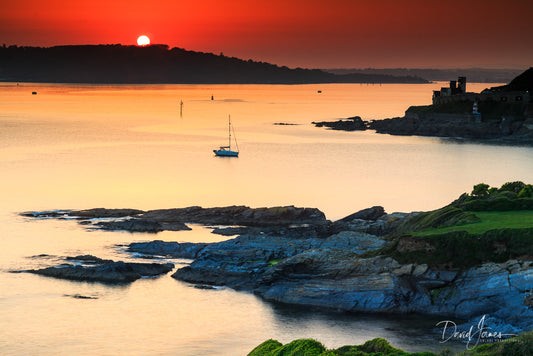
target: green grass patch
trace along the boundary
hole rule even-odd
[[[491,211],[473,212],[481,221],[464,224],[436,228],[432,228],[421,231],[413,232],[412,235],[417,236],[425,236],[437,234],[442,234],[451,232],[464,231],[474,235],[480,235],[490,230],[507,228],[516,229],[530,228],[533,227],[533,210],[524,210],[520,211],[511,211],[495,212]]]
[[[481,221],[480,219],[475,213],[463,211],[462,209],[450,205],[437,210],[421,213],[411,218],[398,227],[393,234],[394,235],[398,236],[404,233],[411,233],[433,229],[437,229],[445,227],[451,227],[473,223]]]

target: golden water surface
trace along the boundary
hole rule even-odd
[[[388,212],[435,209],[446,204],[481,181],[496,187],[507,181],[521,180],[531,183],[533,175],[533,148],[465,143],[460,144],[436,138],[388,136],[367,132],[341,132],[316,128],[310,122],[359,116],[366,120],[400,116],[409,105],[429,105],[432,91],[443,83],[416,85],[377,85],[341,84],[315,85],[197,85],[117,86],[5,83],[0,88],[0,353],[7,355],[243,355],[265,339],[276,338],[283,342],[302,337],[316,337],[328,347],[362,343],[372,337],[385,337],[398,346],[412,351],[441,348],[432,329],[435,319],[381,318],[322,313],[272,305],[250,294],[229,289],[201,290],[166,276],[155,279],[143,279],[125,287],[57,280],[28,274],[12,274],[7,271],[57,264],[61,257],[87,253],[118,260],[132,259],[115,245],[157,239],[172,241],[218,241],[224,238],[199,225],[187,232],[166,232],[155,235],[87,230],[73,221],[27,219],[18,215],[21,211],[102,207],[151,209],[200,205],[205,207],[247,204],[253,207],[283,205],[317,207],[333,220],[373,205],[383,205]],[[227,117],[231,114],[240,150],[239,158],[215,158],[211,150],[227,143]],[[479,91],[491,84],[471,84],[468,90]],[[92,299],[71,298],[77,294],[96,298]],[[172,261],[179,265],[188,261]]]

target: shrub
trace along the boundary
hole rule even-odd
[[[295,356],[304,355],[315,356],[322,355],[326,350],[324,346],[319,342],[315,340],[311,339],[298,339],[286,344],[271,352],[271,356]]]
[[[526,185],[518,194],[518,198],[532,198],[533,196],[533,186],[531,185]]]
[[[283,346],[279,341],[271,339],[269,339],[256,347],[247,355],[250,356],[260,356],[267,355],[271,354],[274,350],[282,346]]]
[[[488,184],[480,183],[481,184],[474,185],[473,190],[471,194],[473,196],[480,197],[484,197],[488,195],[489,193],[488,191],[490,187]]]
[[[395,352],[402,351],[393,347],[383,338],[376,338],[366,342],[358,348],[365,353],[382,353],[386,355]]]
[[[402,264],[414,263],[423,264],[438,268],[445,266],[463,269],[468,268],[487,262],[501,263],[513,258],[525,256],[533,256],[533,246],[531,242],[533,238],[533,227],[524,229],[502,229],[490,230],[480,235],[474,235],[464,231],[459,231],[423,236],[415,236],[403,237],[379,250],[381,255],[390,256]],[[411,245],[415,248],[408,251],[398,252],[399,240],[407,238],[412,239]],[[416,240],[420,241],[420,246],[416,245]],[[432,250],[427,250],[429,245]]]
[[[517,194],[526,186],[523,182],[519,181],[514,181],[516,182],[508,182],[502,185],[502,186],[499,190],[500,192],[507,191],[513,192]]]
[[[506,194],[515,194],[510,192],[498,193],[495,198],[489,200],[485,199],[479,199],[468,201],[459,205],[459,209],[460,208],[466,211],[500,211],[523,210],[533,210],[533,198],[526,198],[510,199]]]

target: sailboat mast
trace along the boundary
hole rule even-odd
[[[228,146],[231,151],[231,121],[230,116],[229,114],[228,123],[228,129],[229,133],[228,140]]]

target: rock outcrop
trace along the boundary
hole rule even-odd
[[[40,275],[62,279],[115,284],[129,283],[143,277],[153,277],[170,272],[175,266],[171,263],[135,263],[109,260],[105,260],[89,255],[82,255],[84,256],[70,257],[65,258],[68,263],[57,266],[40,269],[34,269],[23,271]]]
[[[147,242],[138,242],[127,245],[127,252],[140,253],[146,255],[161,256],[175,258],[194,259],[198,257],[199,252],[203,250],[203,249],[210,244],[204,243],[189,243],[167,242],[158,240]]]
[[[323,230],[328,223],[323,212],[315,208],[303,208],[291,206],[263,208],[252,208],[245,206],[236,206],[205,208],[194,206],[193,207],[144,211],[133,209],[106,209],[102,208],[83,210],[61,210],[37,212],[25,212],[20,215],[33,218],[45,218],[76,219],[89,228],[97,228],[109,230],[121,230],[133,232],[158,232],[166,230],[174,231],[189,230],[185,223],[193,223],[209,225],[239,225],[249,227],[275,228],[275,229],[306,226],[318,231]]]
[[[152,219],[139,218],[135,219],[131,219],[114,221],[104,221],[98,222],[94,224],[104,230],[123,230],[131,232],[142,232],[155,233],[167,230],[171,231],[175,231],[192,230],[188,226],[181,222],[163,223]]]
[[[368,128],[374,130],[378,133],[382,133],[396,135],[410,135],[427,136],[481,140],[486,140],[496,143],[510,143],[533,144],[533,130],[530,126],[529,120],[513,121],[509,120],[497,121],[479,121],[472,115],[464,114],[433,113],[429,112],[411,113],[407,112],[406,116],[380,120],[375,120],[368,123]]]
[[[351,131],[363,131],[367,129],[367,123],[361,119],[358,115],[350,118],[338,120],[339,121],[333,121],[311,122],[317,127],[326,127],[334,130]]]
[[[200,284],[223,285],[238,289],[251,289],[260,284],[261,275],[278,262],[313,249],[322,248],[340,250],[348,250],[355,254],[361,254],[368,251],[377,249],[387,244],[384,239],[373,235],[357,232],[346,231],[324,238],[317,237],[311,238],[296,238],[292,236],[242,235],[226,241],[206,244],[183,243],[156,241],[144,243],[131,243],[126,250],[148,255],[169,256],[176,258],[182,258],[195,259],[191,264],[178,270],[173,277],[178,279]]]
[[[224,286],[251,291],[270,301],[344,311],[378,313],[415,313],[441,315],[462,319],[476,318],[486,313],[496,320],[526,330],[533,328],[533,310],[528,302],[533,279],[533,263],[514,260],[503,263],[487,263],[464,271],[432,268],[425,264],[401,264],[391,257],[378,256],[364,258],[364,253],[382,247],[386,242],[377,236],[351,231],[345,231],[327,238],[299,239],[269,236],[241,236],[224,242],[207,244],[175,243],[157,241],[141,244],[130,244],[129,251],[194,259],[190,265],[179,269],[173,274],[173,278],[201,285]]]
[[[287,226],[296,224],[301,225],[307,224],[316,225],[324,225],[326,221],[325,215],[319,210],[315,208],[302,208],[291,206],[263,208],[252,208],[245,206],[235,206],[208,208],[203,208],[194,206],[185,208],[153,210],[147,212],[140,217],[144,218],[151,219],[161,222],[174,222],[174,221],[212,225],[233,225],[256,226]]]

